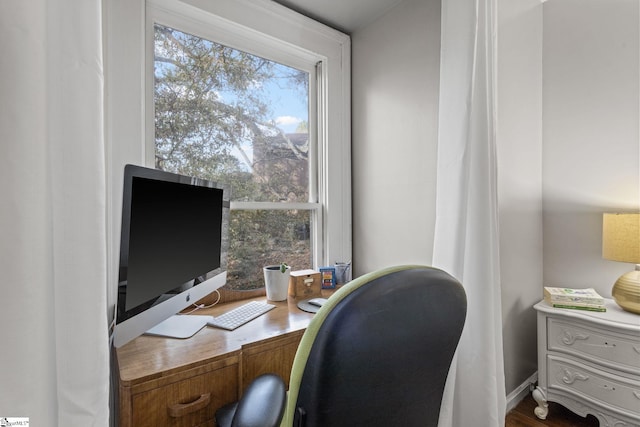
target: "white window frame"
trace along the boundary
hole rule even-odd
[[[111,203],[109,228],[113,237],[109,262],[110,270],[117,266],[120,206],[123,164],[130,163],[153,166],[155,149],[153,115],[153,23],[157,22],[187,32],[194,28],[195,35],[311,72],[310,77],[316,74],[318,93],[310,93],[310,106],[317,108],[318,123],[314,130],[310,121],[310,138],[317,138],[316,151],[311,154],[310,168],[318,168],[311,174],[319,180],[311,186],[310,203],[272,203],[234,202],[231,208],[252,209],[312,209],[315,220],[321,224],[322,236],[312,235],[315,268],[351,260],[352,246],[351,203],[350,40],[348,36],[268,0],[113,0],[105,2],[107,107],[105,118],[107,133],[107,158],[110,163]]]

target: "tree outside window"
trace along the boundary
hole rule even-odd
[[[309,74],[305,72],[168,27],[156,24],[154,30],[155,168],[225,183],[230,187],[233,201],[264,203],[264,208],[231,210],[227,286],[233,289],[251,289],[263,286],[262,266],[286,262],[296,269],[312,268],[311,240],[313,216],[310,209],[299,208],[310,201],[309,157],[310,143],[308,128],[309,116]],[[280,208],[288,203],[296,203],[295,208]]]

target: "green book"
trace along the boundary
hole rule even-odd
[[[574,309],[581,310],[600,312],[606,312],[606,307],[604,306],[590,305],[577,305],[563,304],[553,303],[552,306],[558,308]]]

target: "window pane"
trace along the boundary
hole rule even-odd
[[[235,256],[228,260],[228,269],[227,288],[232,289],[244,290],[258,288],[264,286],[262,267],[286,262],[294,270],[308,269],[312,267],[310,236],[310,211],[296,210],[232,210],[230,216],[230,250]]]
[[[234,49],[167,27],[155,24],[154,62],[155,142],[156,146],[155,161],[157,168],[228,183],[231,187],[233,201],[286,201],[309,202],[309,162],[308,106],[309,74],[305,72]]]
[[[232,200],[254,202],[309,202],[309,136],[308,132],[309,74],[305,72],[180,31],[156,23],[154,32],[155,167],[160,169],[225,183],[230,187]],[[308,211],[279,210],[239,211],[233,210],[231,214],[227,288],[250,289],[263,286],[262,266],[287,262],[294,270],[311,268],[310,215]]]

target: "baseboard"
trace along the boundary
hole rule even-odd
[[[508,413],[518,405],[530,392],[534,384],[536,384],[538,379],[538,375],[537,370],[524,382],[509,394],[506,398],[506,412]]]

